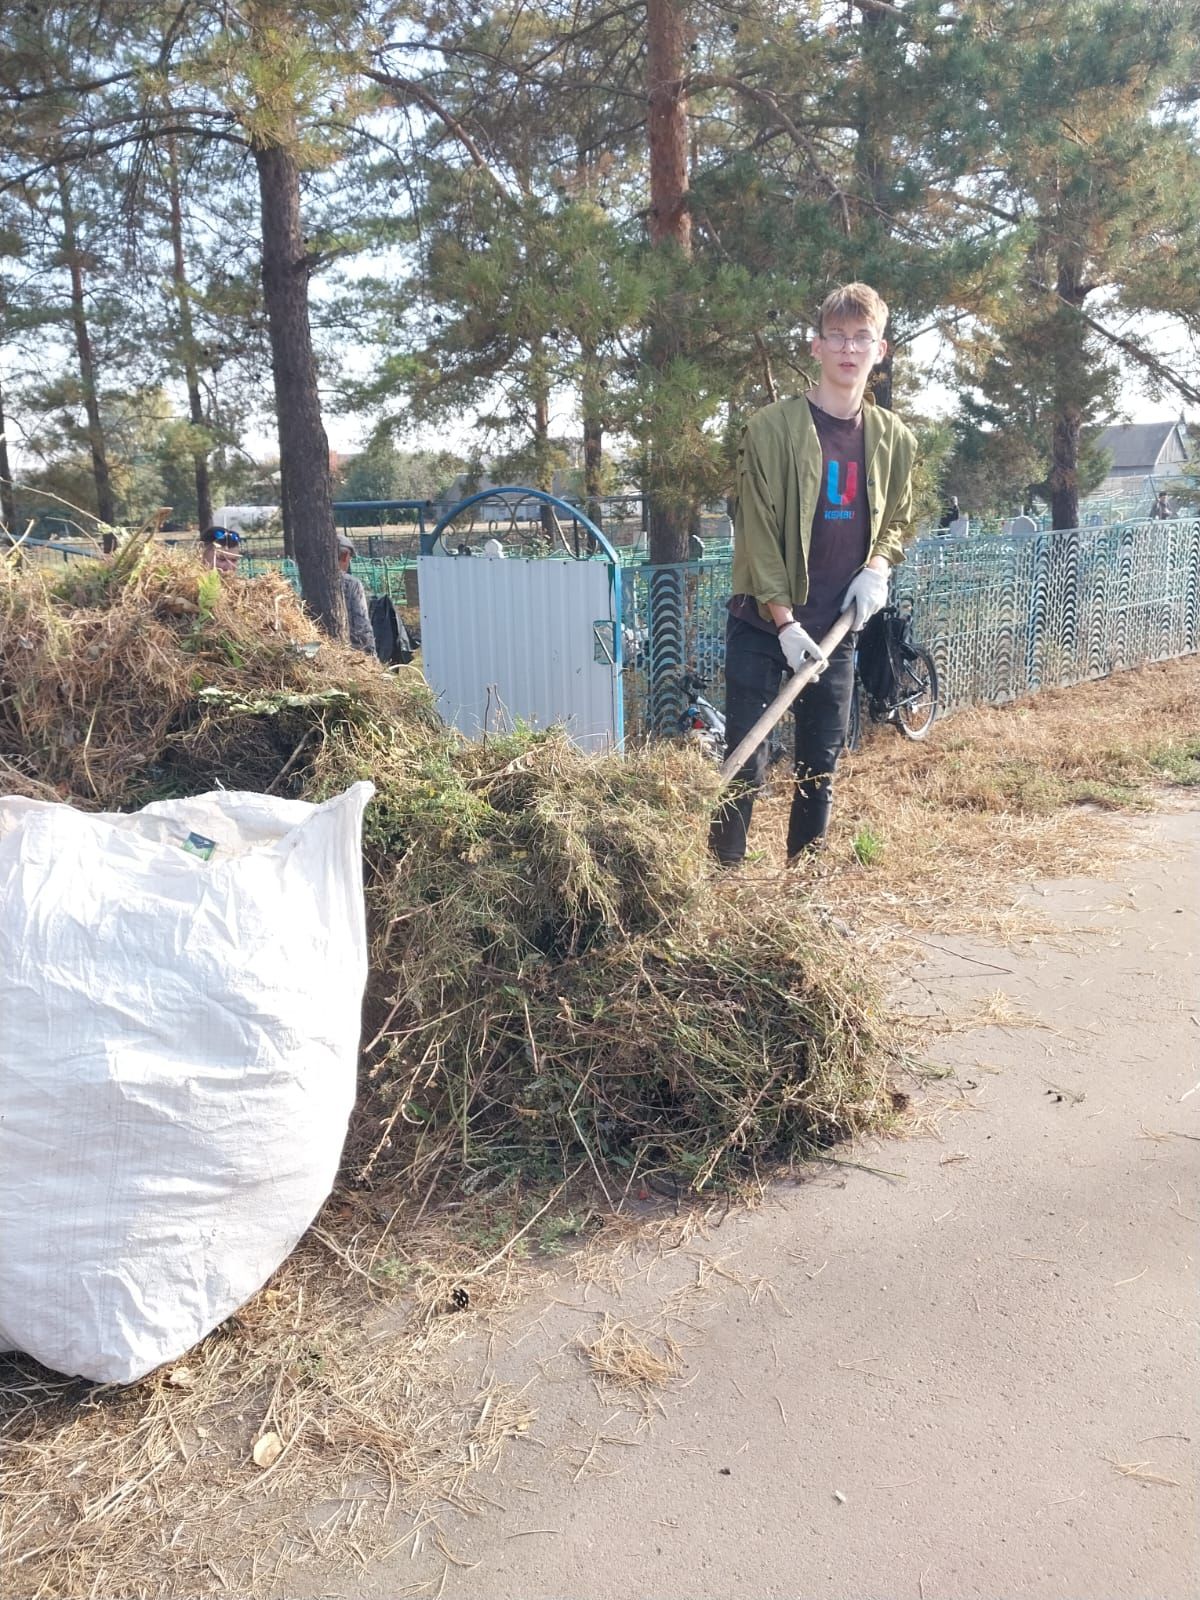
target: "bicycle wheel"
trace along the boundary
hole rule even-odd
[[[856,675],[852,689],[847,727],[843,748],[853,752],[859,749],[862,736],[862,691]]]
[[[895,725],[902,736],[912,740],[920,740],[926,737],[937,716],[939,691],[936,666],[930,653],[922,648],[911,648],[905,651],[899,678],[895,708]]]

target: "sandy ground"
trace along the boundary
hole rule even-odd
[[[1200,1417],[1195,1252],[1200,1239],[1200,810],[1119,822],[1153,851],[1122,865],[1119,882],[1076,881],[1038,886],[1029,900],[1065,932],[1004,948],[935,937],[896,995],[908,1011],[965,1016],[1000,991],[1021,1023],[944,1034],[928,1054],[954,1075],[919,1092],[925,1134],[868,1144],[843,1155],[898,1177],[832,1164],[664,1254],[643,1245],[607,1264],[590,1251],[479,1357],[502,1380],[527,1385],[539,1419],[484,1486],[496,1509],[479,1519],[443,1518],[451,1565],[420,1535],[384,1563],[304,1593],[389,1600],[425,1580],[451,1600],[555,1597],[865,1597],[1183,1600],[1200,1591],[1195,1495]],[[596,1386],[577,1345],[599,1331],[605,1312],[680,1343],[684,1368],[644,1418],[634,1401]]]

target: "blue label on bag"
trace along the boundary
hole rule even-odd
[[[195,832],[190,832],[183,844],[182,848],[187,852],[198,856],[205,861],[210,860],[216,848],[216,841],[210,839]]]

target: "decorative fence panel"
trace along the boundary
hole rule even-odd
[[[1074,684],[1132,667],[1200,651],[1200,516],[1020,535],[953,539],[931,536],[915,542],[893,575],[893,597],[913,607],[915,635],[936,657],[945,710],[976,703],[1000,703],[1043,688]],[[713,698],[723,698],[725,605],[731,589],[732,556],[727,545],[695,562],[661,567],[620,562],[625,728],[633,736],[671,724],[672,711],[684,703],[679,680],[685,667],[699,672]],[[412,602],[413,561],[357,558],[354,569],[370,590]],[[21,548],[26,560],[51,568],[97,555],[95,548],[28,540]],[[298,587],[295,564],[251,556],[241,563],[245,573],[279,568]],[[513,614],[507,624],[519,635],[530,619]]]
[[[1200,651],[1200,518],[1177,518],[1018,536],[954,540],[933,536],[914,543],[893,575],[893,598],[912,603],[915,635],[936,657],[945,709],[977,703],[999,703],[1042,688],[1074,684],[1131,667]],[[725,557],[670,567],[626,569],[624,587],[627,729],[641,734],[670,717],[671,691],[686,667],[706,678],[712,695],[723,695],[725,604],[731,589],[732,561]]]

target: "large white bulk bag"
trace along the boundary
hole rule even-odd
[[[94,814],[21,798],[0,798],[0,1348],[20,1349],[60,1372],[102,1381],[128,1382],[181,1355],[254,1293],[294,1247],[331,1189],[353,1101],[367,958],[361,860],[361,822],[373,786],[362,782],[322,806],[239,792],[154,804],[134,815]]]

